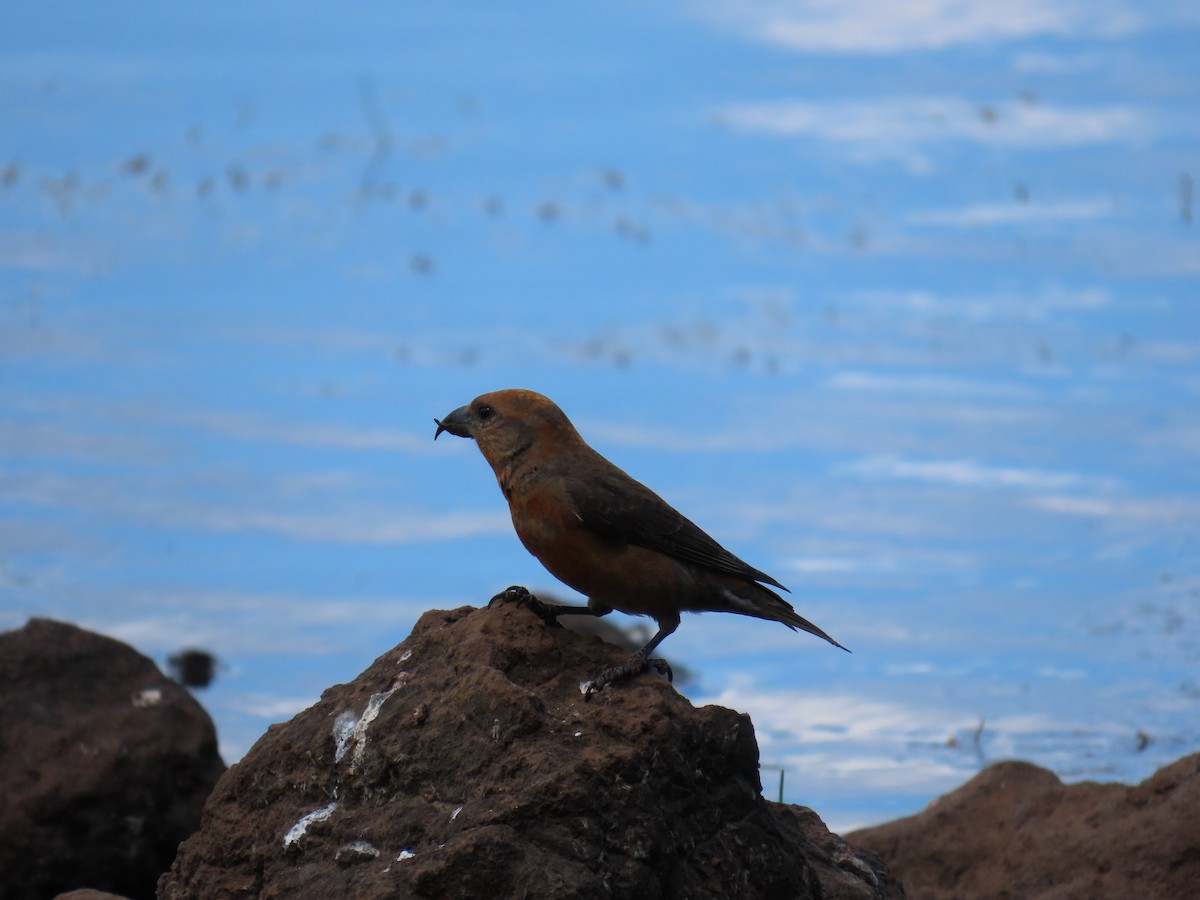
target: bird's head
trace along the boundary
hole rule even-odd
[[[534,445],[582,441],[567,417],[550,399],[539,393],[522,389],[506,389],[481,395],[466,405],[458,408],[436,422],[435,440],[442,432],[475,439],[482,453],[495,470],[507,464]]]

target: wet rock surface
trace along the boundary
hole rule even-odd
[[[957,790],[939,799],[918,815],[847,834],[848,839],[881,855],[914,897],[935,900],[954,898],[1151,898],[1167,900],[1197,897],[1200,883],[1200,753],[1176,761],[1138,785],[1086,783],[1064,785],[1053,773],[1025,762],[994,763]]]
[[[903,897],[903,890],[878,861],[829,833],[811,810],[771,803],[761,797],[757,746],[749,717],[718,707],[695,708],[657,674],[646,674],[584,701],[579,681],[626,655],[597,639],[547,625],[525,608],[502,604],[494,608],[428,612],[403,644],[386,653],[353,682],[328,688],[319,702],[284,725],[274,726],[221,780],[205,808],[202,829],[183,844],[173,867],[158,885],[162,899],[241,897],[395,897],[864,898]]]
[[[22,628],[0,634],[0,772],[4,773],[4,803],[0,807],[0,898],[46,898],[79,888],[93,888],[93,897],[107,891],[139,900],[154,896],[156,881],[176,855],[178,844],[199,826],[201,806],[225,768],[219,757],[213,721],[185,689],[167,678],[152,661],[121,642],[66,624],[45,619],[32,619]]]

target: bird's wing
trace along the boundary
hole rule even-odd
[[[572,483],[566,490],[584,526],[606,536],[624,541],[706,568],[787,589],[775,579],[738,558],[647,487],[614,466],[600,474]]]

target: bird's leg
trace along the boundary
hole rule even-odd
[[[652,668],[673,682],[673,672],[668,662],[663,659],[649,657],[659,644],[678,627],[679,621],[677,616],[673,620],[659,621],[660,628],[656,635],[643,647],[622,664],[605,668],[593,679],[589,682],[584,690],[585,701],[590,701],[592,695],[607,686]]]
[[[488,603],[489,607],[499,602],[514,602],[528,608],[549,624],[556,624],[558,616],[565,614],[603,616],[611,612],[611,608],[597,607],[581,607],[563,604],[555,604],[542,601],[528,591],[525,587],[513,585],[495,595]]]

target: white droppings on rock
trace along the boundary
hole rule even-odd
[[[413,858],[416,854],[412,851],[404,848],[396,858],[397,863]]]
[[[355,743],[355,747],[350,767],[351,774],[362,760],[367,741],[367,731],[370,725],[377,717],[384,703],[395,691],[394,688],[390,690],[372,695],[361,717],[355,727],[352,736]]]
[[[371,696],[361,716],[356,716],[352,710],[345,710],[336,717],[332,732],[336,743],[335,750],[335,763],[340,762],[353,745],[353,753],[349,770],[351,774],[361,762],[366,745],[368,728],[377,717],[384,703],[398,689],[394,687],[388,691],[377,693]]]
[[[162,690],[158,688],[147,688],[133,695],[132,700],[133,706],[139,708],[145,708],[159,705],[162,701],[163,697]]]
[[[454,809],[450,817],[451,821],[455,821],[463,809],[463,806],[460,805]]]
[[[289,830],[283,839],[283,847],[288,850],[306,834],[310,825],[316,822],[321,822],[329,819],[338,807],[338,802],[334,801],[326,806],[311,812],[301,817]]]
[[[411,658],[412,654],[412,650],[407,648],[400,658],[401,664]]]
[[[361,859],[376,858],[380,855],[380,850],[365,840],[357,840],[343,845],[338,849],[335,855],[335,860],[352,860],[357,857]]]
[[[575,737],[578,737],[582,736],[583,732],[581,731],[576,731],[574,734]]]
[[[336,717],[332,731],[335,742],[335,763],[340,762],[345,755],[351,738],[357,726],[359,718],[352,710],[345,710]]]

